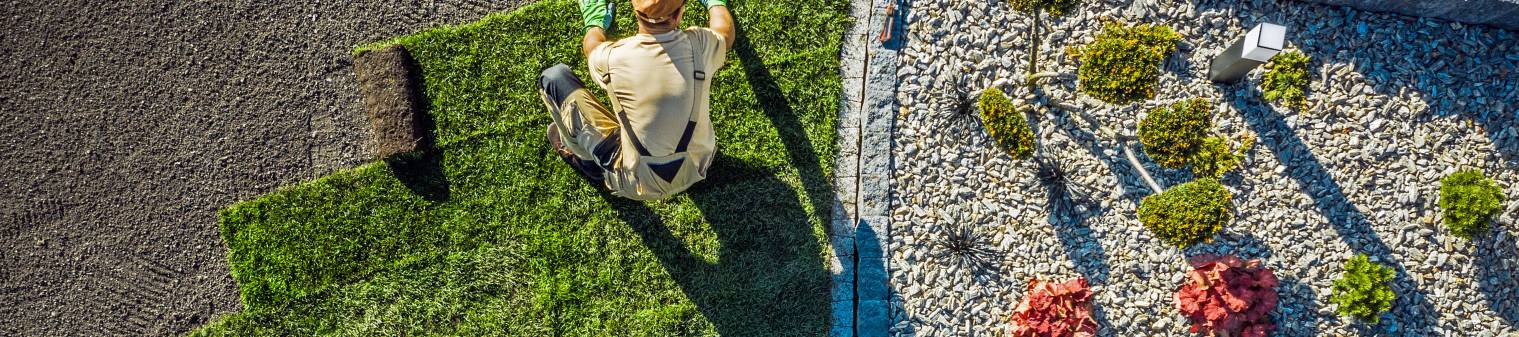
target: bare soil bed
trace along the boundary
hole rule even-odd
[[[217,316],[240,309],[236,288],[226,266],[226,247],[218,235],[216,211],[232,203],[370,159],[370,135],[350,62],[352,46],[440,25],[467,22],[490,12],[514,8],[527,0],[361,1],[340,4],[306,1],[229,1],[203,2],[141,1],[99,2],[68,0],[60,1],[5,1],[0,7],[0,75],[0,204],[0,336],[82,335],[179,335]]]

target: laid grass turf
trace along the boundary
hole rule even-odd
[[[536,74],[555,63],[567,63],[585,78],[575,7],[569,0],[550,0],[461,26],[436,29],[390,41],[407,46],[421,66],[427,109],[435,120],[436,153],[405,157],[351,169],[232,206],[221,212],[221,228],[245,308],[192,333],[197,336],[322,335],[511,335],[556,336],[607,335],[822,335],[829,325],[828,223],[833,196],[829,186],[840,85],[837,73],[840,39],[847,24],[847,2],[836,0],[801,2],[739,1],[733,5],[742,34],[725,67],[714,78],[712,112],[720,152],[708,180],[671,200],[642,203],[613,198],[583,181],[545,147],[544,130],[549,120],[536,92]],[[686,25],[706,23],[705,12],[692,3]],[[618,15],[625,35],[633,29],[627,9]]]

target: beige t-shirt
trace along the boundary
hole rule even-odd
[[[722,36],[707,28],[694,27],[656,35],[640,34],[614,42],[605,42],[597,46],[588,57],[591,76],[596,83],[604,88],[610,97],[614,113],[626,113],[629,125],[622,125],[624,134],[631,130],[651,156],[665,156],[675,151],[689,121],[696,121],[686,152],[702,163],[707,163],[714,152],[715,142],[709,115],[710,86],[717,70],[725,61],[727,45]],[[636,149],[625,141],[617,167],[630,167],[639,164],[640,156]],[[705,80],[698,81],[693,77],[694,57],[705,57]]]

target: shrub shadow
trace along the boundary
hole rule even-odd
[[[1235,96],[1232,105],[1243,114],[1247,123],[1260,138],[1259,145],[1269,148],[1298,184],[1300,189],[1314,200],[1314,207],[1328,219],[1329,223],[1353,252],[1363,253],[1376,258],[1396,272],[1392,286],[1398,297],[1391,311],[1390,319],[1385,319],[1376,327],[1390,334],[1427,336],[1435,334],[1437,312],[1424,291],[1418,287],[1405,267],[1392,254],[1392,249],[1378,237],[1366,215],[1355,206],[1319,160],[1297,135],[1297,131],[1288,126],[1283,117],[1263,105],[1249,103],[1264,101],[1252,83],[1246,82],[1223,87],[1223,92],[1246,92],[1247,96]]]
[[[1277,288],[1279,298],[1278,307],[1274,314],[1274,320],[1277,325],[1277,335],[1296,336],[1319,336],[1317,311],[1319,303],[1316,293],[1311,285],[1306,284],[1297,278],[1278,276],[1280,282]]]
[[[1477,282],[1489,307],[1511,326],[1519,325],[1519,299],[1519,271],[1514,268],[1519,265],[1519,247],[1516,247],[1516,239],[1513,233],[1500,225],[1496,230],[1483,235],[1478,239],[1476,252]]]

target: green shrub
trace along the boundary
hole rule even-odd
[[[1033,156],[1035,142],[1033,133],[1022,112],[1015,108],[1012,103],[1001,90],[994,88],[988,88],[983,91],[979,100],[979,107],[983,120],[988,131],[998,143],[1002,145],[1014,159],[1023,160]]]
[[[1204,139],[1198,150],[1190,160],[1191,168],[1195,175],[1220,178],[1226,173],[1235,169],[1244,158],[1244,151],[1252,146],[1254,138],[1245,138],[1242,146],[1236,150],[1231,148],[1227,139],[1219,136],[1212,136]]]
[[[1488,230],[1489,220],[1501,209],[1502,191],[1493,180],[1489,179],[1479,170],[1464,170],[1451,174],[1441,180],[1440,206],[1444,212],[1444,222],[1450,229],[1453,234],[1463,238],[1469,239]]]
[[[1232,211],[1230,207],[1232,196],[1217,179],[1205,177],[1173,187],[1161,193],[1144,198],[1137,212],[1142,224],[1160,239],[1168,244],[1182,248],[1201,242],[1208,241],[1228,222],[1232,220]]]
[[[1290,109],[1303,110],[1307,109],[1306,98],[1306,92],[1309,83],[1308,64],[1312,58],[1296,50],[1280,53],[1273,57],[1266,66],[1268,71],[1264,74],[1261,89],[1266,99],[1279,102]]]
[[[1159,107],[1151,110],[1140,122],[1138,136],[1145,152],[1161,166],[1169,168],[1181,168],[1188,164],[1202,146],[1212,124],[1212,108],[1210,103],[1203,99],[1192,99],[1173,104],[1167,107]]]
[[[1167,26],[1143,24],[1132,26],[1108,23],[1092,44],[1080,50],[1078,80],[1080,90],[1098,99],[1115,104],[1125,104],[1153,97],[1160,72],[1159,67],[1164,58],[1175,50],[1180,36]]]
[[[1330,301],[1338,305],[1337,312],[1342,315],[1349,316],[1374,324],[1379,323],[1379,316],[1384,312],[1390,309],[1392,303],[1396,296],[1388,283],[1394,278],[1394,271],[1390,268],[1370,261],[1366,255],[1360,253],[1346,262],[1344,275],[1333,282]]]
[[[1052,16],[1063,16],[1073,10],[1080,4],[1080,0],[1008,0],[1010,7],[1015,11],[1026,14],[1035,14],[1042,10]]]

